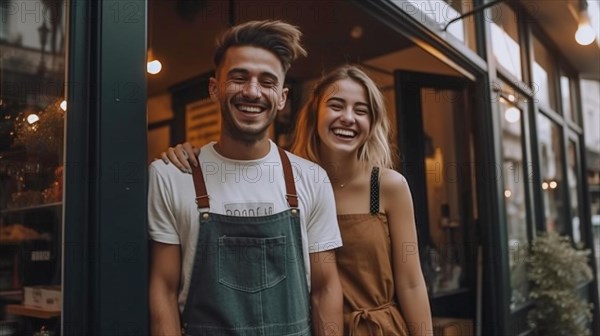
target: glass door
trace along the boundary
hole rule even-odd
[[[477,236],[477,202],[474,169],[474,144],[472,120],[468,98],[467,82],[464,78],[400,71],[395,71],[398,121],[398,133],[402,172],[407,177],[413,195],[422,264],[428,288],[435,325],[451,325],[461,330],[461,334],[472,334],[476,325],[477,279],[479,244]]]
[[[60,332],[62,289],[61,282],[62,264],[61,259],[63,224],[64,128],[67,111],[65,86],[66,60],[67,8],[62,0],[46,1],[39,0],[23,1],[9,0],[0,2],[0,48],[2,52],[0,56],[0,253],[2,257],[0,264],[0,330],[5,331],[10,335],[17,334],[30,335],[42,329],[56,333]]]

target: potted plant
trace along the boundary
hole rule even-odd
[[[561,236],[553,232],[539,234],[533,241],[530,253],[527,259],[528,271],[528,278],[532,285],[530,292],[530,297],[535,303],[534,308],[529,312],[528,317],[529,324],[537,329],[539,335],[557,336],[562,335],[574,335],[583,336],[592,334],[588,327],[592,317],[592,304],[579,297],[577,293],[577,286],[593,278],[592,270],[588,263],[591,251],[575,249],[571,243],[569,237]]]

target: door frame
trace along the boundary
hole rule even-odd
[[[65,163],[63,254],[63,292],[62,335],[148,335],[148,295],[147,188],[146,45],[147,0],[121,1],[94,1],[66,0],[68,21],[67,92],[68,113],[66,118],[65,137],[66,150]]]

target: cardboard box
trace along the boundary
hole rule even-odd
[[[61,286],[25,286],[24,289],[24,300],[23,304],[26,305],[35,307],[46,310],[58,311],[61,310]]]

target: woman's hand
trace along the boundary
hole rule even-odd
[[[198,162],[197,157],[200,151],[200,148],[194,148],[190,143],[186,142],[185,143],[176,145],[175,147],[169,147],[167,152],[161,152],[161,158],[165,164],[172,163],[184,173],[191,173],[191,169],[190,162],[196,167],[198,166]]]

